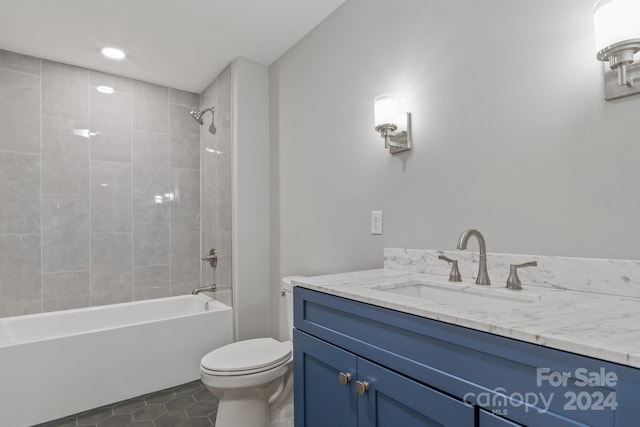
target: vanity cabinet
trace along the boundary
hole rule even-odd
[[[474,427],[474,410],[472,406],[461,402],[408,378],[309,335],[296,330],[294,334],[295,349],[294,360],[300,360],[293,377],[302,379],[296,385],[296,403],[303,403],[301,410],[296,409],[296,424],[311,427],[341,426],[352,427],[440,426],[449,427]]]
[[[518,426],[545,427],[591,426],[600,427],[628,427],[640,425],[640,373],[636,369],[469,329],[303,288],[295,287],[294,293],[294,403],[296,427],[358,426],[403,427],[441,426],[462,427],[514,427]],[[590,374],[589,384],[582,380]]]

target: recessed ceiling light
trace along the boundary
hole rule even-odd
[[[116,48],[110,47],[105,47],[101,49],[102,54],[107,57],[113,59],[119,60],[124,59],[126,55],[125,54],[122,50]]]
[[[114,93],[114,89],[112,87],[106,86],[99,86],[95,89],[99,92],[105,94],[112,94]]]

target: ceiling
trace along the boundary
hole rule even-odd
[[[267,65],[272,63],[346,0],[47,0],[0,0],[0,48],[190,91],[199,92],[232,60],[239,56]],[[122,62],[105,59],[98,50],[105,46],[119,47],[128,54]]]

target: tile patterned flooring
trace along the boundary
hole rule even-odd
[[[60,419],[41,424],[35,427],[158,427],[210,427],[215,425],[218,403],[217,398],[210,393],[199,380],[171,388],[155,392]]]

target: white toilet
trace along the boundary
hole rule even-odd
[[[290,341],[280,342],[270,338],[253,339],[236,342],[219,348],[205,355],[201,361],[201,380],[207,388],[220,399],[215,423],[216,427],[268,427],[270,418],[270,412],[277,410],[291,395],[293,381],[292,348],[293,309],[292,276],[282,279],[287,313],[287,324]]]

